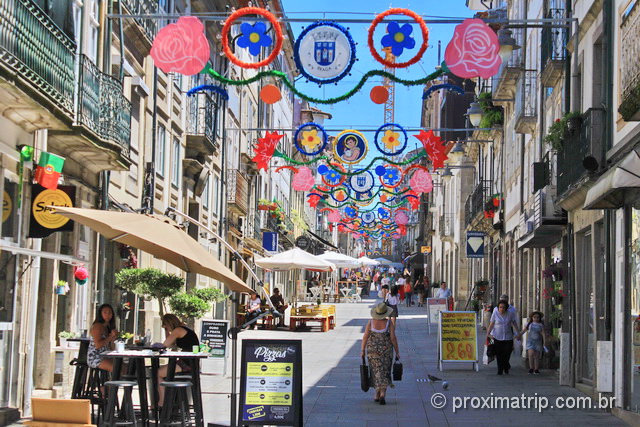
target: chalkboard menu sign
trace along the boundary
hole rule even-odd
[[[302,395],[302,361],[301,340],[242,340],[240,410],[239,418],[244,425],[280,425],[303,426]]]
[[[224,320],[203,320],[201,328],[200,342],[208,344],[210,351],[210,357],[224,358],[225,356],[227,339],[228,321]]]

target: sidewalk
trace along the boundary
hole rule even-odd
[[[536,409],[459,409],[453,413],[453,400],[458,398],[505,397],[517,397],[519,403],[522,396],[547,398],[550,406],[555,404],[557,398],[573,398],[585,395],[572,388],[559,386],[554,372],[544,371],[538,376],[530,376],[513,355],[511,375],[497,376],[495,362],[488,366],[481,365],[478,373],[467,367],[447,365],[443,372],[438,371],[436,346],[437,334],[435,330],[428,334],[426,322],[426,308],[400,307],[397,333],[404,370],[403,380],[387,392],[387,406],[381,406],[373,402],[374,392],[363,393],[360,389],[359,373],[361,338],[374,300],[366,300],[359,304],[337,304],[337,327],[325,334],[313,328],[310,332],[268,331],[246,331],[239,334],[242,339],[278,338],[302,339],[303,363],[304,418],[306,426],[326,426],[332,424],[355,426],[437,426],[490,425],[494,426],[591,425],[624,426],[623,422],[605,411],[592,409],[547,409],[540,412]],[[229,425],[230,379],[216,375],[203,377],[203,398],[206,421]],[[442,393],[447,402],[443,409],[435,409],[431,403],[433,393]],[[444,379],[450,384],[448,390],[443,390],[441,382],[425,382],[428,374]],[[467,400],[469,406],[482,404],[481,399]],[[205,365],[204,371],[210,371],[211,366]]]

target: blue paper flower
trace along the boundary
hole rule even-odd
[[[356,215],[356,211],[355,209],[351,207],[347,207],[346,209],[345,207],[345,214],[350,217],[354,217]]]
[[[392,21],[387,26],[387,34],[383,36],[381,42],[383,47],[391,47],[392,54],[397,57],[401,55],[404,49],[413,49],[416,44],[415,40],[410,36],[413,29],[411,25],[407,23],[400,27],[396,21]]]
[[[325,179],[331,184],[335,184],[339,183],[342,178],[341,174],[333,170],[329,170],[325,175]]]
[[[273,42],[271,37],[266,34],[266,26],[263,22],[259,21],[254,24],[244,23],[241,26],[241,32],[242,34],[237,41],[237,45],[242,48],[248,48],[251,55],[257,56],[261,53],[261,48],[270,46]]]
[[[383,179],[387,184],[392,186],[393,185],[397,184],[399,179],[399,174],[397,169],[393,168],[388,168],[390,169],[387,169]]]

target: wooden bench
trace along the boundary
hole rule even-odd
[[[264,329],[273,330],[274,328],[273,315],[269,314],[261,318],[262,322],[262,328]],[[241,325],[245,323],[245,316],[246,312],[244,306],[241,306],[236,315],[236,320],[238,325]],[[269,308],[265,305],[260,307],[263,313]]]
[[[91,401],[87,399],[55,399],[33,398],[31,400],[33,417],[32,421],[25,421],[26,425],[37,427],[50,427],[54,426],[69,427],[96,427],[91,422]]]
[[[290,318],[290,330],[295,331],[299,326],[304,325],[306,326],[307,322],[319,322],[321,326],[322,331],[326,332],[335,327],[335,306],[329,306],[326,305],[322,306],[305,306],[294,309],[292,307]]]

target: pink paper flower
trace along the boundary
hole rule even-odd
[[[180,17],[177,23],[169,24],[160,30],[154,40],[150,53],[156,66],[166,73],[171,72],[176,72],[186,75],[196,75],[204,69],[210,57],[210,49],[208,41],[204,33],[204,25],[197,17]]]
[[[428,193],[432,191],[433,187],[433,183],[431,175],[429,172],[421,169],[417,169],[414,173],[409,182],[410,184],[410,188],[417,193]]]
[[[339,211],[337,210],[333,210],[328,214],[327,218],[330,223],[336,223],[340,222],[341,218],[341,215]]]
[[[463,78],[473,78],[479,76],[486,79],[496,74],[502,62],[499,53],[499,45],[496,33],[485,23],[480,19],[466,19],[460,24],[456,26],[453,38],[448,45],[445,52],[445,62],[448,69],[454,74]]]
[[[397,212],[394,217],[396,224],[400,225],[404,225],[408,224],[409,220],[409,219],[406,213],[402,211],[398,212]]]
[[[293,189],[297,191],[308,191],[312,189],[315,184],[315,180],[312,172],[307,166],[303,166],[297,169],[299,170],[294,174],[292,185]]]

